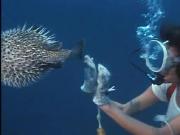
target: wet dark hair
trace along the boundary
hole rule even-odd
[[[176,66],[176,72],[179,79],[180,79],[180,64],[179,62]]]
[[[162,24],[160,28],[160,37],[162,41],[167,41],[168,39],[169,43],[168,45],[173,47],[177,48],[177,49],[180,53],[180,25],[168,24]]]

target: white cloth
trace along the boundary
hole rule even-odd
[[[177,116],[180,115],[180,108],[177,104],[176,100],[177,86],[171,97],[169,103],[166,115],[165,116],[165,121],[169,122],[170,121]],[[157,96],[159,100],[164,102],[168,102],[167,95],[166,97],[167,90],[171,84],[169,82],[168,84],[156,85],[152,85],[152,89],[153,93]]]

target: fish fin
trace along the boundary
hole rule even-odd
[[[40,66],[40,68],[45,69],[43,70],[54,69],[58,69],[63,67],[63,63],[61,62],[57,62],[59,63],[46,63]]]
[[[83,39],[78,42],[78,45],[75,46],[72,50],[70,56],[72,58],[77,58],[82,60],[83,59],[84,51],[85,42]]]

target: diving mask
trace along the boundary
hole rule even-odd
[[[146,58],[145,56],[146,65],[149,69],[150,70],[155,73],[162,73],[162,74],[166,72],[172,67],[178,63],[180,63],[180,56],[176,57],[173,57],[173,55],[168,50],[166,46],[166,45],[168,42],[169,41],[163,42],[161,42],[157,40],[151,40],[149,43],[147,48],[146,49]]]

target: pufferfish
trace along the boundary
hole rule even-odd
[[[1,81],[4,85],[12,87],[16,87],[20,88],[23,87],[28,86],[33,83],[38,81],[41,76],[48,71],[55,69],[61,68],[62,67],[64,62],[71,57],[77,56],[77,57],[81,58],[82,56],[83,46],[83,42],[82,42],[75,48],[71,50],[65,49],[62,48],[62,42],[59,42],[55,40],[55,36],[54,35],[50,35],[48,30],[42,27],[34,28],[36,27],[28,27],[25,25],[21,28],[16,28],[8,30],[5,31],[1,33]]]

